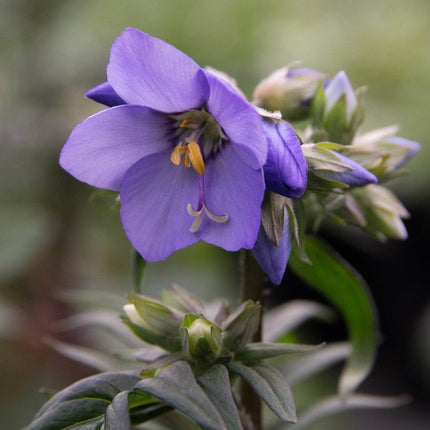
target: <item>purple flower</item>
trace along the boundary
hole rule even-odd
[[[262,120],[253,107],[223,81],[201,68],[185,54],[165,42],[131,28],[124,31],[113,45],[107,70],[108,82],[90,91],[88,97],[112,107],[88,118],[74,129],[63,149],[60,158],[61,166],[78,179],[96,187],[120,191],[122,221],[126,234],[135,248],[148,261],[162,260],[173,252],[202,240],[231,251],[254,246],[260,225],[261,207],[265,187],[263,169],[267,152],[267,143],[262,128]]]

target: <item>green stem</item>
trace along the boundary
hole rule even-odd
[[[265,275],[263,271],[255,260],[251,252],[247,250],[241,250],[240,257],[241,281],[242,301],[251,300],[255,302],[259,302],[263,308],[264,302],[264,295]],[[252,430],[262,430],[262,408],[261,401],[249,385],[244,380],[241,386],[241,401],[244,408],[253,423]],[[260,322],[258,330],[254,337],[253,342],[262,342],[262,315],[260,315]]]

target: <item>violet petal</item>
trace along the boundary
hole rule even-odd
[[[150,36],[136,29],[130,28],[124,31],[117,39],[112,46],[110,60],[107,70],[108,80],[119,96],[129,104],[144,105],[163,112],[170,113],[184,112],[204,105],[208,96],[208,85],[204,74],[199,66],[188,56],[171,45],[159,39]]]
[[[194,170],[175,165],[170,162],[171,150],[160,153],[150,155],[142,159],[129,169],[125,175],[120,195],[121,201],[121,217],[125,232],[133,246],[147,261],[158,261],[166,258],[175,251],[196,243],[199,239],[196,235],[191,233],[189,230],[194,218],[188,214],[187,209],[188,202],[196,208],[199,196],[198,176]]]
[[[170,145],[166,130],[166,116],[147,108],[138,106],[121,105],[96,113],[85,120],[74,129],[62,150],[60,157],[60,164],[65,170],[78,179],[96,187],[119,191],[125,172],[140,159],[147,155],[165,150]]]
[[[205,175],[205,199],[208,210],[217,215],[228,214],[228,221],[224,223],[217,223],[204,216],[200,229],[196,233],[202,240],[230,251],[236,251],[242,248],[252,249],[256,240],[261,218],[261,204],[263,199],[265,186],[262,170],[255,170],[241,160],[240,153],[241,149],[235,149],[231,143],[223,148],[211,162],[207,163]]]

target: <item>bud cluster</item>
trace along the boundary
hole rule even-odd
[[[397,136],[398,126],[392,126],[374,130],[366,133],[360,133],[359,129],[365,117],[364,99],[365,87],[354,90],[345,72],[341,71],[331,80],[325,74],[312,69],[303,68],[295,63],[282,69],[276,70],[259,84],[254,91],[254,103],[261,108],[280,111],[284,120],[291,122],[298,120],[307,120],[308,124],[300,136],[302,147],[308,166],[307,190],[302,199],[307,225],[311,224],[314,231],[319,228],[322,220],[329,218],[342,225],[352,224],[382,240],[389,237],[403,239],[408,236],[402,220],[408,217],[408,212],[393,193],[383,185],[388,180],[398,176],[402,173],[401,168],[420,150],[420,144]],[[289,208],[290,225],[297,227],[297,215]],[[282,218],[283,212],[276,216]]]

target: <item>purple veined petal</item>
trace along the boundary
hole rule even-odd
[[[260,168],[265,163],[267,155],[267,143],[262,130],[262,119],[253,106],[244,99],[226,83],[209,72],[205,72],[208,79],[210,90],[210,94],[207,106],[209,111],[224,131],[230,140],[245,149],[245,151],[239,151],[245,162],[256,169]]]
[[[359,164],[347,157],[334,151],[329,150],[334,154],[343,162],[349,166],[353,170],[346,172],[320,171],[319,170],[318,175],[330,180],[333,180],[347,185],[350,187],[357,187],[366,185],[372,183],[378,182],[377,177],[371,173]]]
[[[141,106],[121,105],[96,113],[85,120],[73,130],[60,155],[60,164],[65,170],[78,179],[96,187],[119,191],[125,172],[141,158],[153,153],[160,152],[168,148],[170,144],[166,129],[166,115]]]
[[[125,176],[120,196],[121,200],[121,219],[127,236],[135,249],[142,255],[144,259],[151,262],[163,260],[175,251],[193,244],[199,241],[199,237],[189,231],[193,218],[187,211],[188,202],[196,208],[199,197],[199,191],[198,176],[193,169],[187,169],[183,165],[177,166],[170,162],[170,150],[143,158],[128,170]]]
[[[293,236],[289,226],[289,217],[287,211],[284,209],[284,229],[279,248],[271,242],[261,225],[260,228],[255,246],[252,251],[256,260],[273,284],[278,285],[282,282],[282,279],[285,272],[293,244]]]
[[[242,248],[251,249],[255,244],[261,219],[261,204],[263,199],[265,186],[262,170],[255,170],[245,163],[237,153],[237,149],[233,148],[233,144],[228,144],[206,165],[205,178],[205,199],[207,208],[215,215],[228,215],[228,221],[223,223],[217,223],[204,216],[200,228],[195,234],[205,241],[230,251],[236,251]]]
[[[268,154],[267,161],[264,167],[264,173],[267,188],[286,197],[297,198],[303,195],[307,185],[307,178],[308,166],[302,150],[300,142],[295,132],[289,124],[284,121],[279,122],[269,121],[264,121],[263,126],[266,137],[268,141]]]
[[[150,107],[161,112],[172,113],[184,112],[204,105],[207,99],[209,90],[206,78],[198,64],[185,54],[166,42],[148,35],[136,29],[127,28],[112,45],[110,60],[107,70],[108,80],[118,95],[129,104],[136,104]]]
[[[93,88],[86,93],[86,97],[87,97],[97,102],[105,105],[111,107],[119,105],[125,104],[125,101],[119,96],[108,82],[105,82]]]

